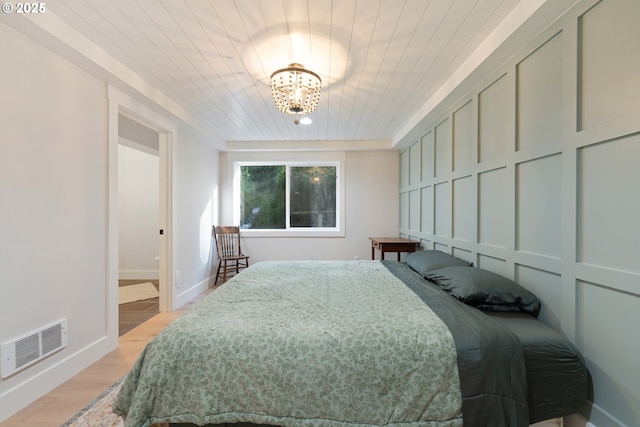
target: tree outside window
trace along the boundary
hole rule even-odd
[[[286,229],[286,165],[277,166],[241,166],[241,227],[247,229]]]
[[[257,229],[268,230],[313,228],[334,229],[337,225],[336,215],[337,197],[337,167],[333,165],[244,165],[239,168],[241,172],[240,193],[240,204],[241,226],[246,229]]]

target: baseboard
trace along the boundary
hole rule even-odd
[[[180,289],[180,291],[176,297],[176,309],[191,301],[197,296],[208,289],[213,282],[214,282],[215,276],[212,276],[187,289]]]
[[[564,420],[564,427],[595,427],[595,425],[591,423],[578,414],[574,414],[563,418],[565,419]]]
[[[118,280],[159,280],[159,270],[118,270]]]
[[[530,427],[595,427],[595,425],[589,422],[582,417],[578,413],[570,416],[551,419],[543,421],[530,425]]]
[[[67,357],[35,375],[26,378],[29,373],[28,369],[16,375],[17,384],[0,395],[0,422],[4,421],[68,380],[100,359],[118,347],[118,337],[109,337],[105,336],[86,347]],[[25,376],[25,381],[19,382],[20,376]]]
[[[584,426],[588,427],[603,426],[619,427],[636,426],[640,426],[637,409],[637,407],[628,406],[629,412],[625,413],[626,417],[625,422],[621,421],[618,417],[604,409],[600,406],[596,404],[592,404],[589,408],[588,416],[589,420]],[[583,427],[583,424],[576,424],[576,427]],[[619,416],[623,416],[623,414],[619,414]],[[568,427],[575,427],[572,425]]]

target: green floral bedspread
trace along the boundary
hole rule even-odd
[[[216,290],[168,327],[146,347],[129,374],[114,404],[114,412],[126,417],[126,427],[144,427],[157,422],[184,422],[197,424],[247,422],[288,426],[336,426],[384,425],[405,426],[462,426],[460,387],[454,341],[447,327],[414,293],[377,261],[296,261],[292,262],[263,262],[251,266]]]

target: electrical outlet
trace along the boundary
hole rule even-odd
[[[176,289],[180,289],[181,285],[181,280],[180,271],[176,271],[175,276],[175,285]]]
[[[358,257],[357,255],[353,257],[353,260],[359,260],[359,255]]]

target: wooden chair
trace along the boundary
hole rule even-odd
[[[249,266],[249,256],[244,255],[241,250],[240,231],[240,227],[236,226],[214,226],[213,231],[216,247],[218,263],[216,277],[214,285],[217,285],[218,278],[222,276],[222,283],[226,282],[228,278],[238,273],[240,270]]]

